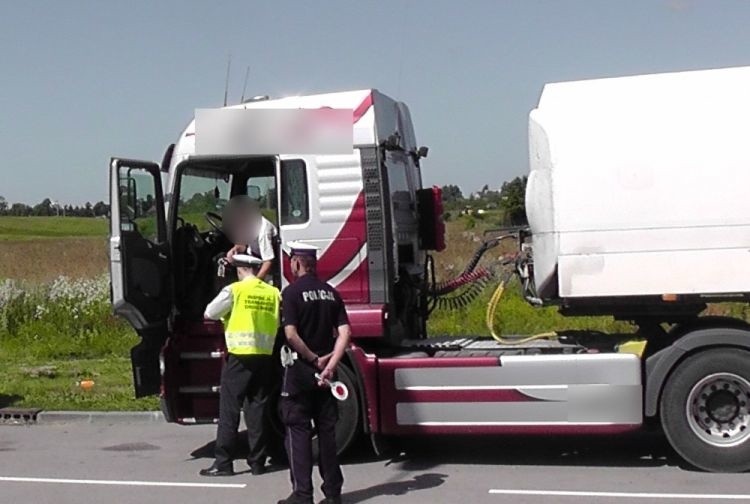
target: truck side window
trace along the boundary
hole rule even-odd
[[[157,242],[156,203],[154,196],[154,183],[153,178],[147,171],[137,168],[132,168],[125,172],[121,170],[119,177],[120,223],[120,232],[137,232],[146,239],[155,243]]]
[[[308,187],[306,173],[306,166],[304,161],[299,159],[281,161],[280,178],[281,197],[280,222],[282,225],[289,224],[301,224],[309,221],[309,206]]]
[[[247,181],[247,189],[246,193],[248,197],[257,202],[263,216],[275,225],[277,225],[277,213],[276,209],[277,203],[276,181],[275,177],[272,173],[271,175],[251,175]]]

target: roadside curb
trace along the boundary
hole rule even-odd
[[[36,416],[36,424],[80,423],[101,424],[132,423],[163,423],[165,420],[162,412],[158,411],[139,412],[135,411],[131,412],[78,411],[41,411]]]

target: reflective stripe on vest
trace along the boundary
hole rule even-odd
[[[279,290],[256,278],[235,282],[231,287],[233,299],[233,305],[225,329],[226,344],[228,352],[237,355],[271,355],[273,350],[274,342],[279,324],[279,303],[280,297]]]

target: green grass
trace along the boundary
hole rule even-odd
[[[38,285],[13,281],[0,281],[0,366],[3,378],[0,382],[0,404],[48,409],[62,409],[149,410],[157,407],[156,399],[134,400],[129,351],[138,341],[138,336],[124,321],[111,315],[111,309],[108,297],[109,284],[106,275],[93,279],[73,279],[61,278],[49,283]],[[94,388],[85,392],[76,383],[83,379],[94,379]],[[34,376],[40,367],[51,372]]]
[[[15,407],[41,408],[47,410],[75,410],[142,411],[158,409],[158,399],[154,397],[134,400],[130,359],[123,357],[109,357],[104,358],[67,360],[58,359],[46,360],[20,358],[10,363],[4,363],[6,367],[0,385],[0,405],[4,402]],[[94,380],[94,386],[88,390],[82,389],[79,385],[80,380]]]
[[[157,398],[134,399],[129,351],[139,338],[126,322],[111,315],[108,278],[105,273],[107,221],[103,219],[39,217],[0,217],[0,255],[3,259],[0,268],[0,407],[11,406],[61,410],[152,410],[158,408]],[[607,332],[633,332],[633,326],[607,317],[562,317],[555,307],[537,308],[528,305],[522,297],[517,283],[511,282],[507,287],[496,314],[494,330],[504,335],[527,335],[570,329],[586,329]],[[459,217],[448,223],[448,250],[436,255],[436,269],[439,281],[452,278],[461,271],[482,239],[484,230],[497,226],[497,215],[479,218]],[[495,287],[495,283],[486,289],[469,306],[457,310],[437,309],[428,324],[429,335],[491,335],[485,323],[487,306]],[[746,320],[750,319],[750,305],[742,303],[711,305],[706,314],[734,316]],[[91,390],[82,390],[78,383],[86,378],[96,382]],[[201,214],[188,214],[189,221],[205,226],[205,221]],[[487,261],[496,260],[510,249],[488,253]],[[54,244],[56,254],[51,254],[47,243],[50,238],[59,238]],[[57,278],[64,273],[69,278]]]
[[[634,331],[633,325],[624,322],[616,321],[611,317],[565,317],[559,314],[556,307],[546,307],[540,308],[529,305],[522,297],[517,282],[511,282],[506,288],[496,310],[494,324],[495,332],[504,336],[530,335],[553,331],[584,329],[615,333],[629,333]],[[497,285],[493,284],[489,287],[475,300],[465,308],[453,310],[447,309],[438,309],[433,312],[428,323],[428,333],[433,336],[464,334],[478,336],[488,336],[492,335],[485,322],[488,304]]]
[[[65,217],[24,217],[0,216],[0,240],[31,240],[49,238],[72,237],[106,236],[108,232],[108,220],[103,218]]]

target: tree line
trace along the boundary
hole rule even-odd
[[[3,196],[0,196],[0,216],[59,216],[82,217],[96,217],[107,216],[109,213],[109,205],[101,201],[94,203],[87,202],[81,206],[67,204],[63,205],[56,204],[50,198],[46,198],[36,205],[30,205],[22,203],[17,203],[9,204]]]
[[[443,201],[446,211],[452,214],[468,208],[475,209],[497,209],[502,210],[508,221],[514,225],[526,224],[525,197],[525,192],[527,177],[523,176],[503,183],[499,190],[491,190],[487,184],[478,192],[465,196],[458,185],[450,184],[442,186]],[[29,205],[22,203],[9,204],[4,197],[0,195],[0,216],[56,216],[97,217],[109,215],[109,205],[101,201],[94,203],[87,202],[81,206],[55,204],[50,198],[46,198],[36,205]],[[213,192],[209,192],[196,194],[186,202],[186,207],[196,207],[196,210],[203,210],[208,204],[212,209],[215,203]],[[149,195],[145,203],[148,208],[153,205],[153,198]]]
[[[525,206],[525,193],[527,181],[527,177],[523,176],[504,182],[499,190],[491,190],[487,184],[478,192],[465,196],[459,186],[451,184],[442,187],[443,199],[445,210],[451,214],[465,210],[501,210],[504,216],[505,223],[509,225],[525,225],[527,221]]]

